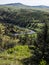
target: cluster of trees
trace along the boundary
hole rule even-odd
[[[32,41],[33,45],[34,46],[29,46],[29,47],[32,51],[31,52],[33,55],[29,58],[23,60],[25,65],[30,65],[28,64],[33,65],[49,65],[49,40],[48,42],[49,38],[48,39],[49,35],[49,32],[48,34],[49,28],[48,24],[49,22],[46,22],[45,20],[44,27],[40,33],[38,31],[37,36],[37,37],[35,41],[34,40],[34,44]]]
[[[2,9],[4,10],[0,9],[0,21],[1,19],[0,23],[2,20],[2,22],[15,24],[20,26],[23,27],[27,27],[36,28],[37,27],[37,23],[45,23],[43,21],[46,17],[48,21],[49,16],[47,15],[49,14],[39,11],[35,11],[29,10],[21,9],[17,11],[10,11],[12,10],[8,8],[8,10]],[[22,24],[23,24],[23,25],[22,26]]]
[[[46,63],[45,65],[48,65],[49,63],[49,40],[48,42],[49,37],[48,39],[49,33],[48,34],[49,29],[47,23],[49,23],[45,21],[45,24],[43,29],[41,33],[38,33],[37,40],[37,42],[33,45],[37,48],[33,50],[36,50],[34,52],[34,56],[36,59],[35,60],[39,63],[41,60],[42,59],[47,62]],[[41,63],[40,65],[42,65]],[[44,65],[44,64],[43,63],[43,65]]]

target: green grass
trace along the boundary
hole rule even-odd
[[[12,64],[14,65],[19,64],[17,65],[22,65],[22,64],[21,60],[27,58],[28,58],[33,55],[31,54],[30,50],[27,45],[21,46],[23,45],[18,45],[20,46],[15,46],[15,47],[7,50],[1,53],[0,54],[0,65],[4,65],[2,64],[7,65],[12,65]]]

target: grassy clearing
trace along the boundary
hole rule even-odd
[[[17,65],[22,65],[22,64],[21,60],[25,58],[29,58],[32,54],[31,54],[30,50],[27,45],[21,46],[23,45],[18,45],[20,46],[15,46],[15,47],[7,50],[1,53],[0,54],[0,65],[4,65],[2,64],[7,65],[14,65],[19,64]]]

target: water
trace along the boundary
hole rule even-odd
[[[31,34],[36,33],[34,31],[30,30],[28,32],[24,32],[18,33],[11,34],[15,36],[20,35],[27,34]]]

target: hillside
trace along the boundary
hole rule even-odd
[[[49,13],[37,10],[27,9],[18,9],[8,8],[4,7],[6,8],[0,8],[0,22],[7,23],[9,23],[20,26],[21,27],[26,27],[34,29],[39,26],[37,26],[38,24],[39,23],[44,23],[45,18],[46,19],[49,20]],[[22,26],[22,24],[23,24],[23,25]]]

